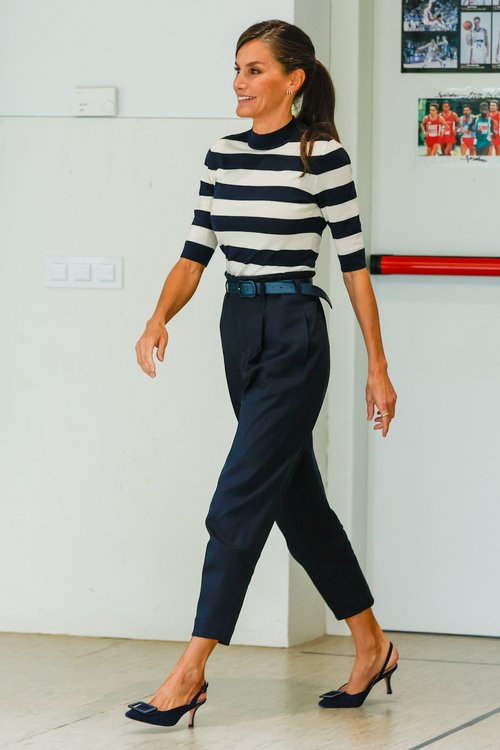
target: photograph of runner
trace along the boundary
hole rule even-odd
[[[449,101],[443,101],[441,116],[444,121],[444,126],[441,141],[441,154],[445,156],[450,156],[453,147],[457,141],[456,135],[459,118],[457,114],[451,109]]]
[[[463,113],[459,120],[460,146],[461,156],[475,156],[475,134],[474,132],[475,118],[472,114],[471,107],[467,105],[463,105]]]
[[[439,113],[439,105],[435,102],[431,102],[429,106],[429,113],[423,119],[420,125],[421,130],[424,135],[427,149],[427,156],[437,156],[442,142],[442,136],[445,126],[445,122],[443,118]]]
[[[496,156],[500,156],[500,117],[499,100],[491,100],[489,103],[489,116],[493,123],[493,135],[492,140],[493,152]]]
[[[500,109],[500,87],[485,89],[449,89],[450,97],[440,92],[429,90],[425,95],[418,98],[417,153],[419,157],[433,157],[432,162],[456,164],[487,163],[500,167]]]
[[[476,154],[479,156],[490,156],[493,149],[493,144],[494,128],[492,119],[489,116],[489,107],[488,102],[484,101],[479,104],[479,114],[475,122],[474,129],[476,140]]]

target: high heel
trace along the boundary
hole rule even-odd
[[[397,664],[395,664],[394,667],[389,670],[383,675],[381,676],[385,679],[386,683],[386,690],[387,694],[391,694],[393,693],[391,685],[391,679],[392,675],[396,669],[397,668]]]
[[[131,710],[126,712],[125,716],[129,718],[151,724],[163,726],[172,726],[176,724],[185,713],[189,712],[189,719],[188,728],[194,727],[194,720],[196,712],[206,701],[206,697],[200,700],[200,696],[207,693],[208,687],[208,681],[202,687],[188,704],[183,705],[165,711],[161,711],[156,707],[151,704],[140,701],[135,702],[128,705]]]
[[[398,666],[397,662],[389,669],[385,670],[390,659],[393,649],[393,645],[391,641],[387,656],[381,669],[365,690],[354,694],[349,694],[341,689],[344,685],[340,688],[320,695],[321,700],[318,705],[324,708],[339,708],[358,707],[362,705],[369,693],[376,683],[384,679],[386,683],[387,694],[392,694],[391,678]]]
[[[196,712],[202,704],[201,703],[189,711],[189,720],[188,727],[190,728],[194,727],[194,721]]]

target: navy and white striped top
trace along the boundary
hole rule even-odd
[[[181,256],[207,265],[219,244],[226,257],[226,273],[234,276],[313,275],[321,238],[325,225],[330,227],[342,271],[351,271],[366,267],[365,254],[356,194],[349,157],[338,141],[325,137],[315,142],[310,164],[312,172],[300,177],[303,167],[300,158],[300,126],[293,117],[286,126],[266,134],[257,134],[252,129],[220,138],[208,151],[200,184],[198,205]]]

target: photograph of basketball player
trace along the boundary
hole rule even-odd
[[[476,118],[473,130],[474,130],[476,141],[476,156],[488,156],[492,153],[493,127],[493,122],[489,115],[489,107],[488,102],[482,101],[479,106],[479,114]]]
[[[500,12],[498,13],[493,13],[492,16],[493,20],[492,27],[492,63],[493,69],[498,69],[500,66]]]
[[[417,31],[426,32],[447,31],[456,31],[458,24],[458,7],[460,4],[458,0],[424,0],[403,0],[403,31]]]
[[[496,156],[500,156],[500,113],[499,104],[498,100],[491,100],[489,103],[489,116],[493,123],[492,150],[492,154],[495,154]]]
[[[436,39],[433,37],[428,43],[421,46],[417,48],[417,52],[421,53],[425,52],[425,58],[421,67],[424,68],[431,67],[442,66],[442,62],[440,58],[440,51],[439,46]]]
[[[463,114],[460,116],[458,125],[461,136],[461,141],[460,146],[461,156],[475,156],[475,135],[474,131],[475,119],[470,106],[464,104],[463,109]]]
[[[403,44],[403,70],[436,70],[451,69],[458,70],[458,33],[449,33],[441,35],[431,34],[424,32],[412,32],[404,35]]]
[[[443,67],[449,67],[452,63],[453,57],[452,50],[450,44],[446,35],[442,35],[436,39],[439,48],[438,55],[440,60]]]
[[[449,101],[442,101],[442,107],[441,116],[444,121],[444,124],[441,139],[441,154],[444,156],[450,156],[453,148],[457,141],[456,135],[459,119],[457,113],[451,110]]]
[[[461,62],[462,66],[484,67],[491,64],[490,44],[491,26],[491,13],[484,13],[480,16],[469,12],[461,13],[462,27]]]
[[[434,31],[433,24],[435,23],[437,16],[433,15],[432,10],[434,4],[434,0],[428,0],[427,4],[422,8],[422,22],[424,27],[424,31]]]
[[[458,10],[456,0],[431,0],[431,2],[422,1],[422,18],[423,30],[431,31],[456,31],[458,23]]]
[[[446,124],[444,119],[439,113],[439,107],[437,102],[431,102],[429,106],[429,113],[423,119],[420,125],[420,129],[424,135],[427,149],[427,156],[437,156],[441,143],[442,134]]]

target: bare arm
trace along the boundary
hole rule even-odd
[[[151,318],[147,321],[145,330],[135,346],[137,361],[144,372],[152,377],[156,376],[156,370],[153,358],[153,350],[157,347],[157,358],[163,362],[165,349],[168,342],[168,335],[165,325],[190,299],[196,290],[205,267],[200,263],[180,257],[167,276],[159,299]]]
[[[368,356],[368,376],[366,390],[367,414],[368,420],[373,419],[376,407],[378,412],[374,429],[382,429],[383,438],[387,435],[389,429],[390,421],[394,416],[397,396],[387,373],[387,363],[382,342],[378,310],[368,270],[364,268],[358,270],[344,273],[343,277],[350,299],[353,308],[362,332]]]

